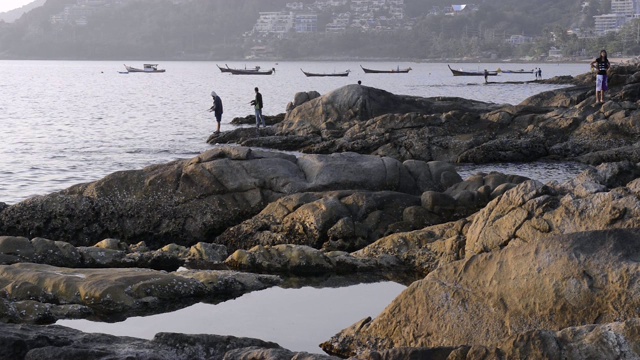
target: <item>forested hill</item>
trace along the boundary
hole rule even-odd
[[[282,58],[329,57],[391,57],[432,58],[434,53],[438,56],[462,56],[490,52],[501,54],[512,50],[503,47],[504,37],[514,34],[538,36],[558,28],[566,29],[592,23],[594,14],[601,13],[609,0],[592,0],[592,7],[582,8],[583,0],[477,0],[480,11],[460,16],[427,16],[434,7],[450,6],[453,2],[445,0],[405,0],[407,17],[414,18],[414,29],[381,34],[365,34],[349,32],[343,36],[327,36],[323,33],[300,36],[293,34],[282,40],[259,40],[242,37],[252,29],[261,11],[275,11],[283,9],[288,0],[149,0],[131,1],[125,6],[110,6],[89,16],[86,26],[52,25],[50,17],[63,11],[65,5],[76,3],[76,0],[48,0],[43,6],[31,11],[12,24],[0,24],[0,58],[142,59],[232,59],[245,57],[254,45],[267,45],[274,50],[274,56]]]

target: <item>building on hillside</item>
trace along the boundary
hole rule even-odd
[[[294,16],[294,29],[296,33],[314,33],[318,31],[317,25],[318,23],[318,18],[317,14],[313,13],[296,13]]]
[[[511,35],[507,40],[506,38],[506,42],[514,46],[523,45],[521,44],[530,43],[534,40],[532,39],[534,38],[526,36],[522,35]]]
[[[619,14],[605,14],[603,15],[594,16],[595,22],[595,31],[596,35],[600,36],[604,35],[609,32],[617,31],[625,24],[627,19],[625,15]]]
[[[325,31],[328,33],[340,33],[346,31],[351,21],[351,12],[341,13],[334,16],[332,21],[326,25]]]
[[[611,0],[611,14],[619,14],[623,15],[628,18],[632,18],[636,17],[640,12],[640,0]]]
[[[306,33],[317,32],[318,17],[316,13],[309,12],[278,11],[280,12],[260,12],[258,20],[254,26],[254,32],[265,35],[268,34],[272,34],[281,35],[293,31],[297,33]]]
[[[633,19],[640,17],[640,0],[611,0],[611,13],[602,15],[594,16],[595,24],[595,33],[600,36],[613,31],[618,31],[624,24]]]
[[[294,17],[292,12],[280,11],[273,12],[260,12],[258,20],[254,26],[254,31],[261,34],[282,34],[288,32],[293,26]]]
[[[295,11],[299,11],[304,9],[304,4],[301,2],[291,2],[293,3],[288,3],[286,4],[286,8],[289,10]]]
[[[562,58],[563,56],[562,50],[555,47],[551,47],[548,52],[548,57],[551,58]]]

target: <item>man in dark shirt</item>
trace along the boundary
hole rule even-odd
[[[263,104],[262,96],[259,91],[258,87],[256,87],[255,90],[255,99],[251,101],[251,105],[253,105],[255,110],[256,122],[257,129],[259,129],[261,123],[263,127],[266,127],[265,121],[262,114]]]
[[[221,120],[223,112],[223,107],[221,99],[216,93],[217,92],[213,91],[212,90],[211,95],[213,99],[213,103],[212,107],[207,111],[211,112],[215,112],[214,113],[217,123],[217,129],[214,134],[220,134],[220,128]]]

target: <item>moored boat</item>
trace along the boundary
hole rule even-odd
[[[518,70],[503,70],[499,69],[498,72],[501,72],[507,74],[533,74],[534,72],[534,70],[526,70],[522,69]]]
[[[485,72],[483,71],[470,71],[456,70],[452,69],[448,64],[448,66],[454,77],[455,76],[485,76]],[[495,76],[499,75],[497,71],[487,71],[486,74],[488,76]]]
[[[229,72],[233,75],[271,75],[275,72],[275,68],[265,71],[247,69],[249,70],[235,69],[231,69],[230,67]]]
[[[125,64],[126,65],[124,65],[128,73],[134,72],[149,73],[164,73],[166,69],[158,69],[158,64],[144,64],[142,69],[132,67]]]
[[[216,65],[219,69],[221,72],[226,73],[224,72],[230,73],[234,70],[247,71],[259,71],[261,67],[260,66],[256,66],[253,68],[249,68],[248,70],[245,66],[245,69],[236,69],[230,68],[226,63],[224,68],[219,66],[216,63]]]
[[[367,73],[407,73],[413,69],[410,67],[402,69],[398,68],[397,69],[385,70],[378,70],[365,68],[360,65],[360,66],[366,74]]]
[[[301,69],[302,72],[308,77],[347,77],[351,71],[347,70],[343,72],[325,73],[313,73],[305,72],[305,71]]]

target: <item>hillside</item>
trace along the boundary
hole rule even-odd
[[[77,0],[48,0],[44,5],[29,12],[13,24],[0,27],[0,58],[107,59],[226,59],[244,58],[255,45],[264,45],[273,51],[273,56],[284,59],[309,58],[378,57],[428,58],[473,56],[480,57],[490,53],[508,57],[516,51],[505,46],[504,39],[514,34],[536,37],[548,34],[551,30],[590,25],[592,14],[601,11],[594,7],[582,9],[580,0],[561,1],[553,0],[478,0],[478,11],[458,16],[428,16],[433,8],[451,5],[449,0],[405,0],[407,14],[412,18],[413,29],[365,34],[350,30],[338,37],[327,35],[322,31],[316,34],[288,34],[283,38],[247,38],[242,35],[252,30],[260,11],[277,11],[283,9],[288,0],[193,0],[189,1],[167,0],[129,0],[120,5],[114,3],[86,16],[83,26],[66,22],[52,24],[51,17],[62,12],[65,5],[75,4]],[[546,48],[534,49],[530,47],[519,52],[545,53]],[[332,14],[328,13],[320,16],[325,19]]]
[[[0,13],[0,21],[4,21],[9,23],[13,22],[19,18],[24,14],[34,9],[43,5],[47,0],[35,0],[28,4],[16,9],[9,11]]]

